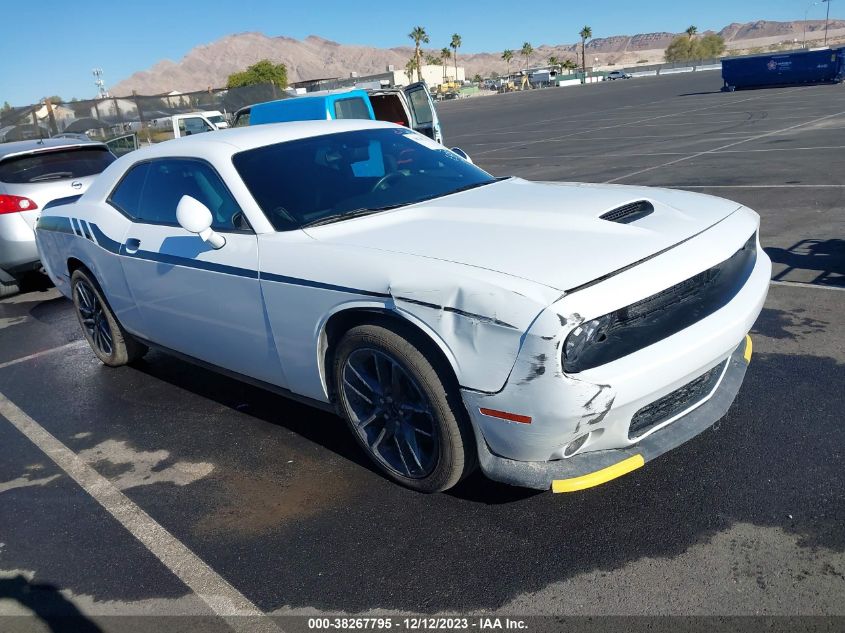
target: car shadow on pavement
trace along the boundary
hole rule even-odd
[[[54,585],[43,583],[32,583],[20,574],[10,578],[0,578],[0,600],[11,600],[17,603],[26,610],[31,611],[37,619],[44,623],[45,627],[39,627],[38,630],[48,630],[54,633],[101,633],[101,628],[80,612],[76,605],[65,597]],[[21,615],[20,618],[28,618],[32,616]]]
[[[498,608],[523,595],[584,573],[615,570],[642,559],[673,558],[742,524],[774,529],[795,546],[815,553],[819,548],[845,552],[845,481],[838,456],[845,441],[839,406],[819,399],[816,394],[841,389],[842,364],[835,359],[805,355],[756,354],[739,397],[725,418],[696,438],[626,476],[593,489],[558,495],[513,489],[474,477],[448,495],[425,497],[400,490],[381,490],[378,499],[366,498],[347,510],[341,525],[319,515],[290,528],[288,537],[296,542],[307,534],[321,533],[324,560],[332,560],[332,587],[293,576],[277,580],[286,605],[359,611],[373,606],[427,611]],[[294,569],[308,569],[308,558],[295,552],[288,560]],[[401,564],[396,564],[397,553],[383,552],[386,542],[401,550]],[[445,574],[435,570],[458,565],[461,573]],[[367,583],[361,583],[361,569],[367,570]],[[354,594],[340,588],[358,586]],[[767,581],[760,571],[757,583]]]
[[[133,368],[149,376],[166,382],[241,413],[284,428],[337,454],[342,457],[374,472],[378,472],[357,444],[342,419],[337,416],[266,390],[163,353],[152,351],[143,359],[132,364]]]
[[[809,282],[815,284],[840,287],[845,287],[845,239],[804,239],[786,249],[775,247],[766,247],[765,250],[775,266],[776,271],[773,277],[774,281],[784,280],[793,272],[807,271],[818,274]],[[781,270],[777,271],[777,264],[784,266]]]

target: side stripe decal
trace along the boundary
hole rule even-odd
[[[118,255],[166,264],[175,265],[248,278],[326,290],[371,297],[388,298],[389,294],[326,283],[317,281],[274,274],[265,272],[259,275],[258,271],[172,255],[140,250],[132,254],[127,253],[121,243],[108,237],[95,223],[89,223],[70,218],[50,216],[39,219],[38,229],[70,233],[72,229],[74,234],[86,237],[108,252]],[[91,238],[84,234],[83,227],[89,230]],[[75,222],[79,222],[79,233],[75,229]]]

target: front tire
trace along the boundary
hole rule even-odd
[[[411,343],[417,336],[403,328],[394,329],[379,325],[361,325],[353,328],[342,337],[334,355],[333,379],[340,409],[356,439],[375,464],[389,477],[408,488],[427,493],[444,491],[454,486],[475,467],[475,449],[472,430],[448,365],[442,359],[421,352],[424,346]]]
[[[16,279],[12,279],[12,281],[6,281],[0,280],[0,298],[2,298],[16,294],[19,292],[19,283]]]
[[[118,322],[104,298],[98,285],[90,274],[78,268],[71,276],[72,296],[76,314],[84,335],[96,356],[105,364],[112,367],[124,365],[140,358],[146,353],[147,348],[133,339]]]

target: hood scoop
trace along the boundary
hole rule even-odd
[[[642,200],[627,204],[611,210],[598,217],[601,219],[612,222],[627,224],[637,221],[649,215],[654,212],[654,208],[652,204],[646,200]]]

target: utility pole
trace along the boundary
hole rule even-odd
[[[827,8],[825,24],[825,28],[824,45],[827,46],[828,29],[828,25],[830,8],[830,4],[831,0],[820,0],[827,4]]]
[[[803,41],[802,48],[805,49],[807,48],[806,41],[807,21],[808,17],[808,13],[811,8],[818,5],[820,2],[814,2],[809,5],[805,11],[805,19],[803,25]]]

